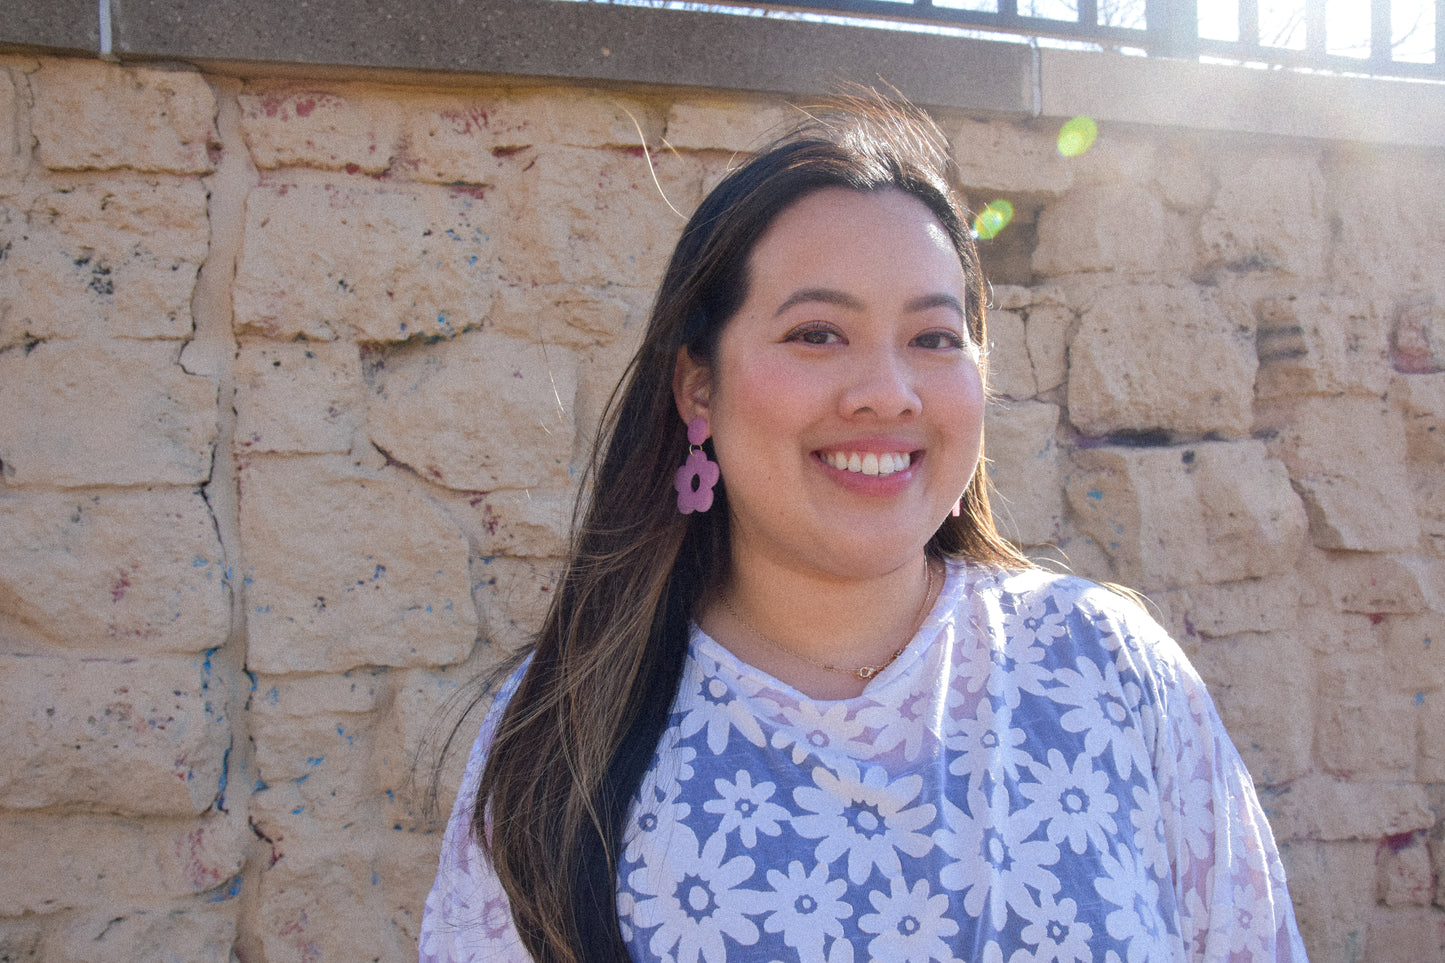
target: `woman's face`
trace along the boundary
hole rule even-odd
[[[734,564],[766,563],[850,577],[885,573],[917,557],[969,482],[979,460],[984,400],[977,351],[967,335],[963,270],[944,229],[924,204],[900,190],[865,192],[830,187],[805,197],[781,213],[754,248],[749,260],[747,298],[721,334],[713,365],[703,368],[681,353],[675,386],[682,418],[707,417],[728,498]]]

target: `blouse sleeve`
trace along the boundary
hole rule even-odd
[[[1159,712],[1153,754],[1153,765],[1161,796],[1162,820],[1173,873],[1182,936],[1189,959],[1196,961],[1306,961],[1278,851],[1249,774],[1223,726],[1205,686],[1176,644],[1154,625],[1160,658],[1156,677]]]
[[[424,963],[523,963],[532,959],[522,946],[513,926],[510,905],[486,856],[472,832],[472,811],[487,752],[502,712],[515,691],[526,668],[525,664],[504,683],[486,716],[471,752],[457,797],[445,831],[437,876],[425,904],[419,942],[419,962]]]

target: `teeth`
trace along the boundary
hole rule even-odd
[[[824,460],[836,469],[872,476],[886,476],[908,468],[912,462],[909,452],[903,452],[876,454],[871,452],[862,454],[855,452],[849,453],[835,452],[824,455]]]

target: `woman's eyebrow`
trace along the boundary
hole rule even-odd
[[[788,297],[775,312],[775,316],[781,315],[791,308],[800,304],[815,302],[830,304],[853,310],[861,310],[864,304],[856,298],[836,289],[812,288],[797,291]]]
[[[923,311],[938,307],[944,307],[952,310],[962,317],[966,316],[963,305],[959,298],[953,295],[944,293],[923,296],[909,301],[905,306],[905,310],[909,312]]]
[[[844,292],[833,289],[819,288],[811,288],[797,291],[784,300],[775,312],[777,316],[800,304],[815,302],[830,304],[853,310],[861,310],[865,307],[860,300]],[[945,293],[938,293],[921,296],[906,303],[903,310],[910,313],[929,310],[938,307],[949,308],[961,317],[966,315],[959,297]]]

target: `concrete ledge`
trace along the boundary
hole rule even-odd
[[[1445,84],[1256,69],[1237,66],[1047,49],[1041,51],[1041,101],[1044,114],[1063,117],[1084,114],[1097,120],[1301,137],[1424,146],[1445,146]]]
[[[40,47],[58,51],[81,51],[97,53],[100,46],[98,0],[5,0],[0,6],[0,48],[11,45]]]
[[[1027,111],[1030,101],[1030,54],[1020,45],[961,40],[950,37],[728,15],[544,0],[356,0],[310,0],[302,12],[293,0],[126,0],[116,31],[116,52],[130,56],[317,64],[544,76],[603,82],[633,82],[797,94],[818,92],[849,80],[876,84],[880,76],[920,103],[1010,112]]]
[[[113,50],[120,58],[201,61],[231,71],[270,70],[418,72],[433,83],[438,72],[460,79],[480,74],[614,84],[639,83],[815,97],[845,81],[891,84],[921,105],[1021,115],[1090,116],[1102,121],[1427,147],[1445,146],[1445,84],[1323,75],[1054,49],[1033,52],[1025,45],[862,27],[628,6],[541,0],[205,0],[114,0]],[[42,6],[10,2],[0,16],[0,48],[99,52],[97,0],[51,0]]]

